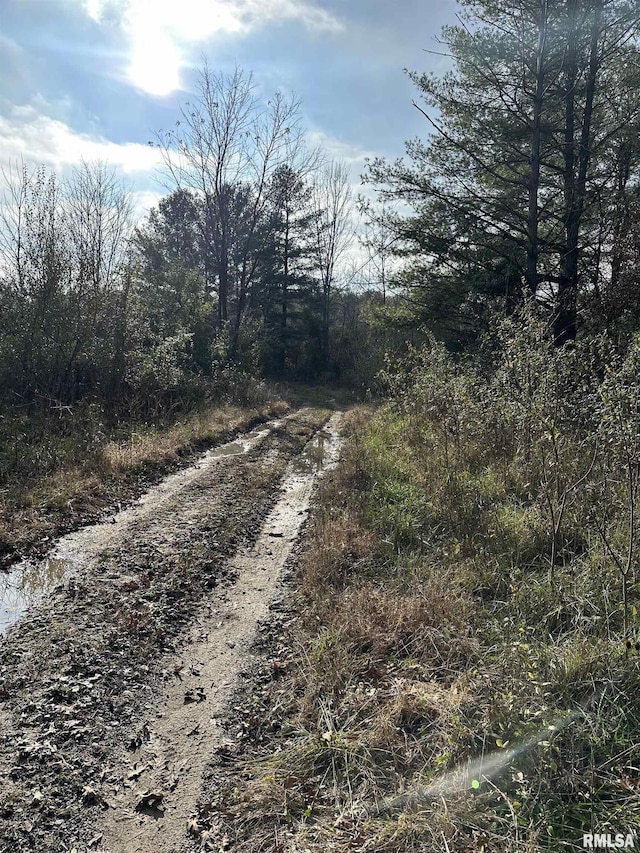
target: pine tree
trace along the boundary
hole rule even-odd
[[[305,339],[305,322],[308,310],[317,302],[318,282],[313,275],[313,236],[317,215],[312,206],[312,190],[301,173],[285,164],[274,173],[269,186],[269,207],[265,219],[265,237],[261,268],[261,297],[265,328],[264,360],[267,371],[283,375],[300,366],[304,348],[309,345]]]
[[[442,76],[410,73],[427,107],[416,105],[424,114],[432,134],[427,142],[413,140],[407,144],[408,162],[387,163],[378,159],[368,166],[368,179],[382,186],[382,196],[409,201],[416,213],[403,221],[398,231],[413,254],[423,259],[415,269],[414,281],[426,302],[444,292],[452,294],[453,323],[461,319],[465,308],[502,293],[508,305],[518,300],[521,287],[550,306],[556,339],[560,344],[576,336],[579,290],[589,290],[599,273],[597,260],[591,251],[609,163],[609,143],[640,111],[637,98],[624,118],[612,116],[608,104],[634,90],[628,75],[620,74],[621,56],[637,57],[638,6],[621,0],[491,0],[466,0],[459,25],[444,29],[443,40],[454,60],[454,69]]]

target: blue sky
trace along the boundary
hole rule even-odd
[[[344,158],[350,166],[354,183],[358,183],[365,156],[402,156],[405,139],[428,132],[424,120],[410,103],[415,91],[402,69],[443,71],[442,60],[424,51],[432,48],[443,24],[455,22],[455,0],[261,0],[0,0],[0,166],[22,157],[29,164],[43,163],[62,172],[82,158],[111,161],[135,191],[140,212],[162,193],[156,178],[157,152],[147,144],[158,129],[172,127],[204,55],[213,70],[231,70],[236,64],[252,72],[265,97],[278,88],[301,98],[303,119],[313,142],[322,142],[333,156]]]

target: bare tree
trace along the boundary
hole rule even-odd
[[[26,243],[25,222],[32,176],[23,161],[19,166],[10,165],[8,171],[2,170],[3,190],[0,206],[0,271],[5,275],[5,284],[11,285],[21,292],[26,286]]]
[[[360,242],[367,253],[368,286],[377,288],[382,295],[382,303],[386,305],[390,276],[394,269],[394,246],[398,241],[397,234],[391,209],[384,201],[376,208],[361,197],[359,207],[361,214],[366,218],[363,230],[359,238]]]
[[[24,164],[3,174],[5,186],[0,225],[0,248],[5,286],[11,293],[14,313],[12,334],[16,335],[22,387],[33,392],[50,391],[63,355],[65,340],[62,297],[68,285],[70,267],[68,250],[61,226],[61,188],[56,176],[39,167],[30,171]]]
[[[73,345],[68,355],[66,366],[60,378],[60,393],[68,392],[74,366],[81,352],[110,336],[98,333],[98,325],[113,320],[107,314],[113,301],[112,296],[128,279],[129,249],[133,228],[131,196],[124,184],[107,164],[99,161],[91,163],[84,162],[74,169],[64,186],[64,205],[63,224],[71,258],[71,278],[68,295],[68,331],[73,330]],[[113,357],[109,352],[99,354],[100,360]]]
[[[105,291],[113,287],[127,258],[128,241],[132,234],[133,220],[130,194],[113,169],[100,161],[89,163],[83,161],[79,167],[73,169],[71,176],[65,183],[65,221],[75,260],[75,277],[78,282],[92,287],[95,292]]]
[[[3,276],[3,298],[11,312],[11,326],[5,333],[12,338],[16,366],[15,387],[47,399],[70,400],[78,393],[98,385],[97,372],[108,373],[107,365],[112,358],[114,307],[118,302],[127,263],[132,220],[129,194],[106,165],[82,163],[65,182],[40,167],[30,171],[24,164],[5,173],[4,199],[0,207],[0,260]]]
[[[330,307],[337,265],[353,239],[353,228],[351,218],[351,191],[348,170],[344,163],[336,161],[324,168],[319,174],[314,183],[315,228],[314,239],[314,251],[316,267],[320,278],[322,293],[322,347],[325,364],[328,358],[329,344]]]
[[[231,74],[213,73],[206,63],[199,74],[195,97],[181,108],[181,117],[174,130],[159,134],[158,140],[165,166],[172,181],[178,188],[195,190],[204,202],[203,241],[205,245],[205,281],[210,290],[217,293],[219,331],[229,326],[231,352],[235,350],[243,317],[248,305],[248,294],[257,266],[257,233],[269,180],[278,166],[290,162],[304,147],[300,125],[298,101],[276,94],[265,104],[257,93],[252,74],[237,68]],[[244,200],[240,229],[237,204],[241,195]]]

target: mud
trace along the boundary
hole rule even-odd
[[[104,524],[81,530],[60,541],[29,587],[29,568],[22,566],[22,588],[16,587],[15,608],[51,590],[0,638],[0,851],[78,851],[177,853],[187,847],[204,767],[222,737],[216,723],[243,671],[257,621],[266,614],[280,570],[304,520],[316,475],[337,456],[336,415],[325,428],[327,413],[309,409],[257,430],[203,456],[197,464],[168,478],[132,506]]]
[[[216,721],[223,713],[240,674],[246,666],[257,624],[266,617],[283,567],[308,513],[312,489],[318,474],[336,464],[338,452],[337,428],[339,417],[334,415],[326,430],[321,430],[290,463],[283,479],[282,495],[269,514],[253,547],[244,550],[230,560],[229,568],[238,578],[232,589],[213,604],[209,601],[196,619],[185,648],[175,660],[174,672],[176,676],[154,702],[155,720],[148,722],[146,740],[132,756],[120,756],[120,781],[110,785],[105,793],[110,807],[96,829],[102,837],[100,849],[108,853],[174,853],[192,848],[187,835],[197,835],[196,804],[202,785],[204,771],[214,750],[224,745],[225,735]]]
[[[7,571],[0,574],[0,635],[31,607],[37,604],[61,582],[68,579],[99,556],[104,550],[125,536],[129,527],[158,512],[159,508],[204,474],[221,459],[246,454],[282,423],[276,419],[267,425],[251,431],[244,436],[205,452],[196,463],[169,476],[148,491],[130,507],[109,518],[105,523],[91,525],[61,538],[47,557],[41,560],[24,560],[17,563]]]

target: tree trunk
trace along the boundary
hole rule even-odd
[[[281,372],[284,372],[286,365],[287,343],[288,301],[289,296],[288,292],[289,284],[289,251],[290,233],[289,210],[287,206],[285,218],[284,253],[282,292],[281,321],[279,349],[279,359]]]
[[[541,130],[544,95],[546,38],[548,18],[548,2],[544,0],[542,5],[538,27],[538,35],[536,71],[536,86],[533,107],[533,115],[531,129],[531,141],[528,188],[527,252],[526,282],[529,293],[535,295],[538,285],[538,262],[539,248],[538,239],[539,211],[538,198],[540,181],[541,135]]]
[[[577,300],[579,288],[579,271],[581,227],[586,197],[587,178],[591,155],[591,129],[595,88],[600,61],[598,56],[602,0],[595,2],[593,13],[588,74],[586,82],[584,111],[579,141],[576,145],[576,98],[575,91],[578,77],[577,58],[579,34],[577,24],[577,0],[568,2],[569,13],[573,18],[567,54],[566,96],[564,163],[565,210],[565,247],[561,262],[560,279],[554,328],[554,336],[557,346],[575,340],[577,330]],[[578,151],[576,176],[576,146]]]

